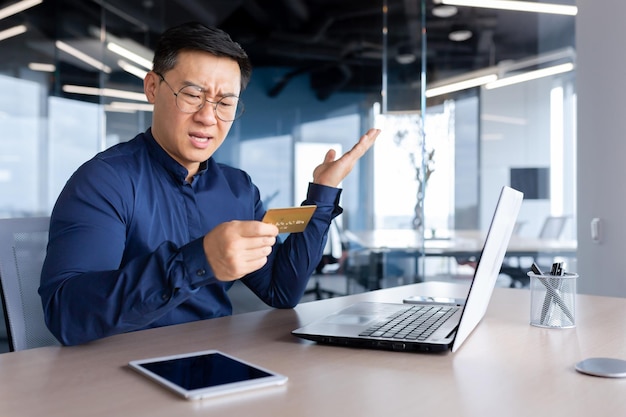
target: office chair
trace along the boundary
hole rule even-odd
[[[334,219],[330,225],[327,241],[324,249],[322,258],[310,280],[314,284],[305,291],[304,295],[314,294],[317,300],[347,294],[328,287],[324,288],[321,281],[326,277],[339,278],[343,269],[345,258],[345,254],[344,245],[339,227]]]
[[[548,216],[545,220],[543,225],[539,234],[539,238],[544,239],[559,239],[564,231],[566,223],[569,217],[570,216]]]
[[[516,221],[514,227],[512,234],[514,236],[519,235],[522,229],[526,222],[524,221]]]
[[[9,350],[18,351],[42,346],[59,345],[59,343],[46,326],[40,297],[38,291],[41,270],[45,256],[48,237],[49,217],[39,217],[35,218],[22,218],[0,219],[0,291],[3,307],[9,343]]]

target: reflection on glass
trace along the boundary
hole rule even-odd
[[[103,117],[103,110],[101,105],[56,97],[48,97],[48,120],[47,131],[49,160],[48,165],[48,196],[47,209],[51,210],[66,181],[79,166],[98,152],[102,129],[100,123]],[[80,121],[76,119],[73,115],[80,115]]]
[[[41,88],[38,83],[0,75],[0,130],[2,134],[0,140],[0,217],[20,217],[28,213],[43,212],[40,202],[40,169],[45,166],[45,153],[41,152],[43,134],[40,122],[40,112]]]
[[[239,167],[249,174],[254,184],[258,187],[261,194],[261,198],[266,208],[273,208],[288,207],[293,205],[290,191],[291,183],[289,172],[292,172],[292,138],[289,134],[280,136],[247,140],[240,144],[240,158]]]

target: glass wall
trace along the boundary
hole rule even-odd
[[[234,31],[245,49],[261,32],[251,33],[264,21],[267,40],[264,48],[276,54],[270,60],[251,47],[249,54],[255,67],[250,85],[241,96],[247,107],[244,117],[235,122],[228,139],[216,154],[217,160],[246,169],[259,186],[267,207],[299,204],[310,172],[329,146],[346,151],[365,130],[376,125],[384,130],[374,148],[344,181],[342,227],[350,232],[365,232],[377,229],[403,229],[431,238],[450,237],[453,231],[484,231],[488,226],[500,186],[515,185],[527,194],[519,218],[518,236],[537,238],[548,215],[568,218],[559,239],[575,240],[576,148],[574,16],[482,9],[458,6],[442,10],[440,2],[374,1],[341,10],[309,30],[308,47],[291,48],[299,56],[328,59],[316,68],[301,62],[291,67],[277,57],[276,46],[303,40],[286,34],[287,26],[296,27],[296,20],[269,20],[280,2],[255,10],[237,3],[152,1],[148,2],[43,0],[0,20],[0,133],[0,217],[48,215],[67,178],[78,166],[102,149],[130,139],[150,126],[152,114],[142,91],[142,77],[149,68],[157,35],[172,22],[183,22],[193,17]],[[466,271],[455,257],[435,257],[417,272],[417,280]],[[492,81],[539,73],[542,77],[500,87]],[[434,89],[486,76],[484,82],[445,92]],[[464,22],[471,37],[450,39],[453,33],[461,31]],[[328,60],[332,46],[341,46],[344,54]],[[327,42],[341,32],[342,42]],[[0,10],[17,1],[0,2]]]
[[[550,253],[543,261],[564,260],[575,270],[576,226],[576,136],[575,47],[574,43],[575,9],[573,1],[561,1],[565,14],[528,12],[459,6],[453,1],[434,2],[422,1],[421,8],[406,16],[409,24],[390,19],[387,36],[391,43],[412,25],[415,29],[409,47],[400,51],[389,46],[386,64],[389,75],[384,79],[387,105],[380,117],[389,126],[387,140],[376,153],[376,212],[375,223],[377,227],[405,229],[415,225],[415,218],[423,215],[423,243],[422,252],[436,254],[446,245],[428,240],[466,236],[477,231],[482,237],[489,226],[500,188],[507,184],[524,192],[525,197],[510,248],[513,252],[533,248],[513,260],[515,269],[501,280],[504,285],[525,286],[523,276],[533,261],[547,249]],[[446,279],[451,276],[471,275],[477,254],[468,258],[428,256],[422,259],[425,278]],[[404,191],[402,196],[393,200],[387,185],[391,182]],[[548,222],[554,219],[565,220],[553,233],[548,233]],[[425,188],[423,207],[419,207],[421,187]]]

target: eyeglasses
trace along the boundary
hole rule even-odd
[[[190,114],[195,113],[202,109],[207,102],[213,104],[216,116],[219,119],[226,122],[234,121],[242,115],[244,111],[244,106],[242,101],[236,96],[232,95],[223,97],[216,102],[208,100],[206,93],[203,89],[197,86],[189,85],[182,87],[177,93],[161,74],[156,73],[161,79],[170,89],[176,98],[176,104],[180,111]]]

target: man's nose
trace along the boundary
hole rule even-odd
[[[216,112],[216,105],[210,102],[208,100],[203,107],[197,112],[196,111],[196,116],[202,119],[204,123],[211,124],[216,124],[218,120]]]

